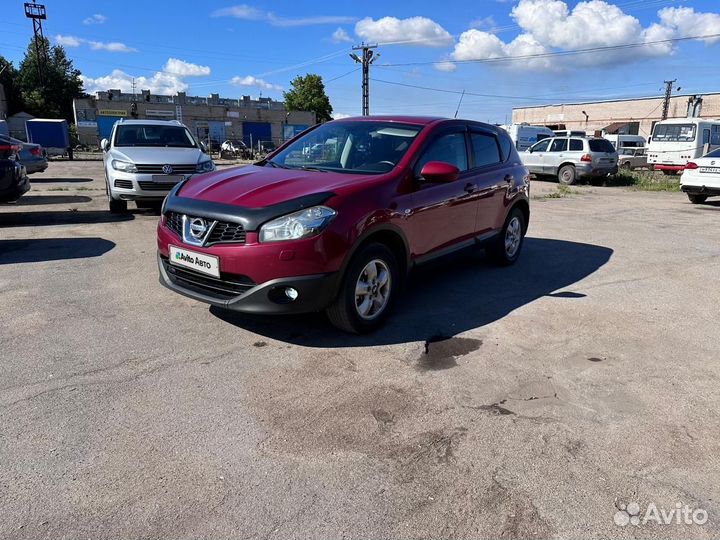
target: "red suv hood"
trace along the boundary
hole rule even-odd
[[[308,171],[256,166],[255,165],[223,170],[194,177],[182,187],[179,196],[185,198],[189,198],[235,205],[252,208],[259,208],[315,193],[331,191],[350,185],[356,185],[366,179],[378,178],[374,175],[358,175],[328,172]]]

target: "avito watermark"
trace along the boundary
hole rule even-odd
[[[635,502],[630,502],[629,504],[617,504],[618,509],[613,518],[616,525],[622,527],[629,526],[641,526],[650,523],[654,523],[658,525],[704,525],[708,520],[709,516],[706,510],[698,508],[693,508],[689,505],[678,502],[672,507],[668,509],[650,502],[644,511],[644,513],[639,503]]]

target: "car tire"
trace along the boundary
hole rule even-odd
[[[630,162],[626,162],[621,165],[621,169],[625,171],[631,171],[632,169],[631,163]]]
[[[138,209],[142,209],[159,210],[162,205],[162,201],[148,200],[142,201],[144,200],[136,200],[135,203]]]
[[[573,185],[576,181],[576,168],[572,165],[564,165],[559,169],[558,174],[558,180],[560,184],[569,185]]]
[[[701,204],[705,202],[706,201],[708,197],[707,195],[695,194],[688,193],[688,198],[692,204]]]
[[[676,171],[670,170],[662,170],[663,174],[669,176],[674,176],[678,173]]]
[[[523,246],[526,229],[525,216],[523,212],[518,208],[514,208],[508,215],[502,228],[499,234],[492,244],[486,248],[486,252],[492,262],[500,266],[509,266],[515,263],[519,257]]]
[[[127,201],[123,200],[118,200],[114,199],[110,196],[108,197],[109,207],[110,213],[115,214],[119,214],[127,212]]]
[[[335,301],[325,310],[330,321],[337,329],[356,334],[363,334],[371,332],[382,326],[389,313],[399,288],[400,278],[396,257],[385,244],[373,243],[360,248],[350,262],[344,275]],[[356,294],[361,289],[367,290],[367,294]]]

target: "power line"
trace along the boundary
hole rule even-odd
[[[691,40],[711,39],[720,37],[720,33],[712,34],[689,36],[650,41],[596,47],[581,49],[572,49],[560,51],[554,51],[524,55],[508,56],[493,58],[485,58],[454,60],[444,60],[447,62],[454,64],[485,63],[499,63],[511,61],[562,56],[568,56],[598,52],[636,48],[640,48],[654,45]],[[426,65],[437,64],[437,61],[423,62],[389,63],[383,65],[390,67]]]

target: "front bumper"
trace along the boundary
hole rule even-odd
[[[202,302],[226,309],[251,314],[294,314],[320,311],[327,307],[335,298],[338,288],[338,272],[323,274],[282,278],[274,279],[260,284],[248,283],[244,285],[236,281],[231,281],[223,276],[219,280],[170,264],[167,258],[158,252],[157,257],[160,283],[175,292]],[[288,286],[298,292],[296,300],[291,300],[283,293]]]
[[[113,198],[118,199],[131,201],[141,199],[164,199],[171,190],[178,184],[193,175],[185,175],[179,180],[172,182],[155,182],[152,177],[160,175],[133,173],[126,173],[108,168],[108,177],[110,180],[110,188]]]

